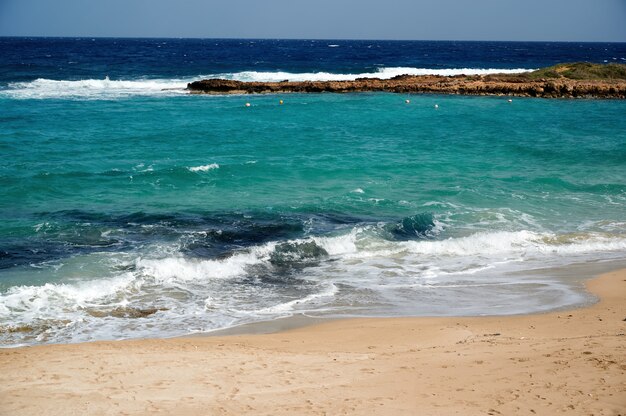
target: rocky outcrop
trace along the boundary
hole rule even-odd
[[[525,74],[498,74],[482,76],[416,76],[402,75],[390,79],[362,78],[351,81],[259,82],[246,82],[218,79],[209,79],[188,83],[188,89],[193,93],[222,94],[311,93],[329,92],[338,93],[377,91],[400,93],[422,93],[476,95],[500,95],[555,98],[626,98],[626,79],[616,78],[572,79],[557,72],[549,72],[545,69]],[[540,78],[545,74],[549,74],[551,78]]]

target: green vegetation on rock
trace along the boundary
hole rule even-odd
[[[534,71],[524,75],[529,79],[554,78],[564,78],[576,80],[608,80],[615,79],[626,80],[626,65],[622,64],[596,64],[584,62],[576,63],[564,63]]]

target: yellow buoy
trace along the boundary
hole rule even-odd
[[[283,105],[284,101],[283,103],[283,100],[280,100],[279,103],[281,105]]]

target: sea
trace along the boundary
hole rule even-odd
[[[626,101],[374,93],[195,96],[184,89],[189,81],[215,77],[247,81],[346,80],[367,77],[389,78],[403,74],[459,74],[518,73],[563,62],[626,63],[626,43],[471,42],[315,40],[35,38],[0,38],[0,347],[189,335],[290,317],[419,316],[473,316],[535,313],[589,304],[595,300],[584,289],[584,280],[601,271],[626,266]]]

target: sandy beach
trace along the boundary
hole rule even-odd
[[[158,414],[192,415],[259,414],[357,414],[498,415],[527,414],[626,415],[626,269],[605,274],[588,282],[588,289],[602,300],[588,308],[534,315],[505,317],[352,319],[333,321],[273,334],[199,337],[42,346],[0,350],[0,415],[147,415]]]

